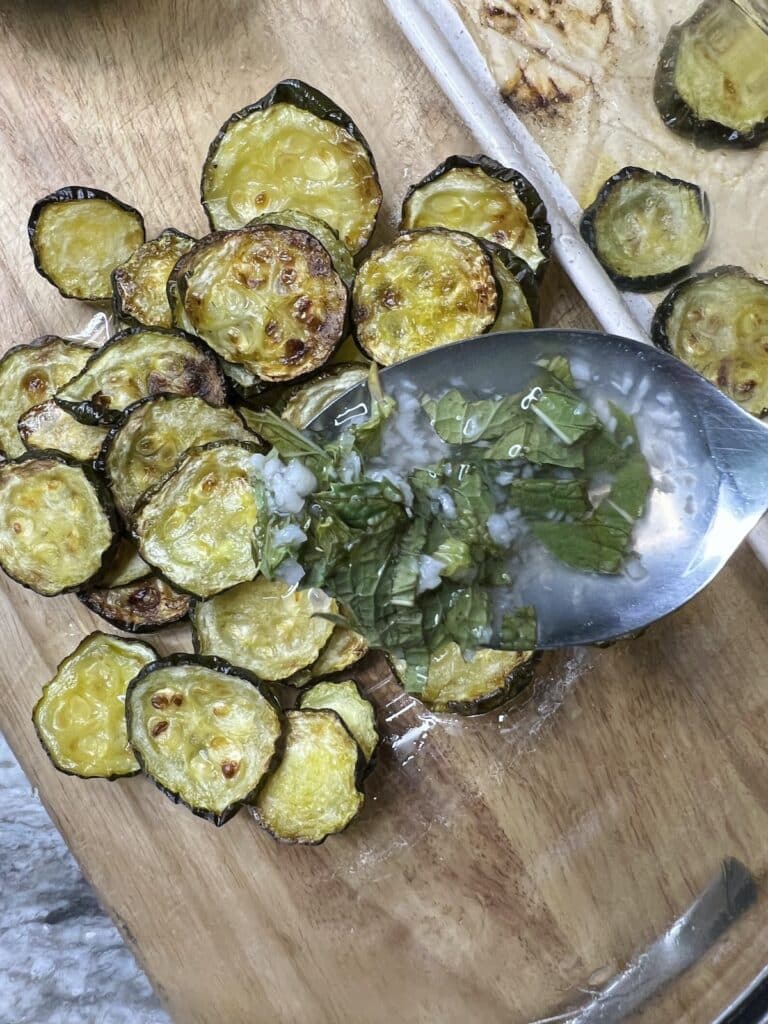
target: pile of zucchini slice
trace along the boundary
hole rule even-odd
[[[407,191],[397,237],[365,254],[383,200],[376,165],[367,141],[347,113],[309,85],[289,79],[227,120],[207,152],[200,192],[212,231],[199,239],[170,227],[147,240],[142,214],[104,191],[66,187],[36,202],[27,227],[36,267],[64,296],[112,306],[116,332],[99,348],[51,335],[12,348],[0,361],[0,565],[11,577],[44,596],[74,591],[85,606],[123,634],[146,634],[189,619],[195,652],[162,657],[146,642],[96,631],[62,662],[35,706],[33,720],[41,742],[58,770],[85,778],[117,779],[142,772],[172,799],[220,826],[246,805],[265,828],[280,841],[315,844],[346,827],[363,808],[363,780],[374,765],[380,740],[377,712],[353,673],[369,650],[366,638],[342,624],[333,595],[260,575],[255,488],[267,446],[254,427],[266,407],[303,429],[335,399],[368,377],[368,359],[386,365],[428,348],[487,331],[531,328],[538,319],[538,284],[550,252],[550,232],[541,198],[519,173],[483,157],[452,157]],[[507,701],[530,679],[529,656],[481,651],[471,664],[458,648],[437,658],[424,699],[434,709],[474,714]]]

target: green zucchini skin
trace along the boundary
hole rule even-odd
[[[407,205],[412,195],[420,188],[435,181],[450,170],[479,168],[489,176],[502,182],[511,184],[524,206],[529,219],[535,230],[539,248],[544,258],[536,272],[537,277],[541,277],[550,258],[552,245],[552,234],[545,205],[540,195],[528,179],[517,170],[505,166],[484,154],[478,154],[473,156],[454,155],[449,157],[417,182],[409,186],[403,201],[401,211],[401,226],[405,220]]]
[[[624,182],[635,180],[641,177],[660,180],[677,187],[687,189],[694,193],[699,209],[709,231],[710,223],[710,205],[706,193],[697,185],[689,181],[668,176],[660,172],[652,172],[636,166],[626,166],[605,181],[592,203],[584,211],[580,224],[580,233],[600,262],[607,274],[619,289],[640,292],[654,291],[669,286],[686,276],[697,261],[703,250],[700,250],[694,259],[673,271],[663,273],[633,277],[617,273],[608,263],[601,261],[598,250],[598,238],[596,228],[596,218],[599,211],[612,195],[613,191]]]
[[[208,379],[200,390],[190,392],[206,400],[209,404],[219,406],[227,403],[227,387],[225,378],[215,354],[204,342],[197,337],[176,329],[137,327],[131,327],[120,331],[111,337],[99,348],[95,350],[81,372],[68,383],[73,385],[84,374],[89,372],[92,364],[100,358],[106,350],[117,345],[127,338],[138,334],[149,333],[184,339],[189,345],[196,349],[201,358],[199,366],[195,368],[197,380],[201,380],[202,374],[199,367],[204,364]],[[70,402],[57,395],[56,402],[83,423],[96,425],[116,423],[125,410],[104,407],[93,401],[93,397],[77,402]],[[166,393],[159,391],[153,394]]]
[[[136,635],[153,633],[182,620],[189,614],[192,598],[174,591],[156,573],[138,580],[118,587],[98,587],[77,593],[79,600],[92,612],[120,631]]]
[[[111,276],[113,292],[112,306],[115,317],[119,320],[131,326],[148,329],[162,328],[171,326],[170,322],[156,324],[150,324],[142,321],[129,312],[129,301],[125,298],[123,280],[125,273],[123,264],[114,269]],[[188,248],[195,244],[196,239],[172,227],[167,227],[158,236],[144,243],[147,248],[165,238],[173,237],[181,242],[189,243]],[[168,316],[168,321],[172,320],[169,309]],[[167,297],[167,284],[166,286],[166,299]]]
[[[268,702],[276,713],[282,726],[281,735],[277,742],[271,762],[260,783],[247,797],[229,806],[225,811],[218,813],[190,804],[177,793],[164,786],[148,771],[141,753],[132,746],[141,770],[163,794],[175,803],[185,806],[195,815],[219,827],[225,824],[246,804],[254,800],[262,787],[281,760],[285,743],[285,714],[270,687],[247,670],[234,667],[222,659],[212,656],[204,656],[182,652],[169,655],[148,665],[138,673],[130,683],[126,692],[126,717],[129,741],[132,735],[133,719],[131,708],[131,694],[141,682],[156,671],[170,667],[201,666],[226,676],[239,678],[252,684]]]
[[[674,132],[690,139],[701,149],[711,149],[725,146],[738,149],[749,149],[759,146],[768,139],[768,119],[759,122],[746,132],[713,120],[699,118],[678,91],[675,79],[677,55],[682,36],[687,26],[700,15],[701,7],[688,20],[671,28],[663,46],[656,69],[653,88],[654,102],[665,125]]]
[[[534,328],[539,326],[539,282],[540,278],[525,261],[516,256],[508,249],[502,246],[483,239],[478,239],[483,248],[487,251],[493,260],[498,259],[512,276],[520,287],[530,310]],[[503,304],[503,294],[504,290],[495,268],[493,268],[494,276],[497,281],[501,295],[499,318]],[[497,329],[495,324],[491,328],[492,332]]]
[[[111,298],[102,296],[86,297],[74,295],[61,288],[49,275],[43,267],[36,243],[39,219],[44,209],[50,204],[96,199],[108,202],[137,217],[146,241],[146,229],[143,216],[139,210],[106,191],[84,186],[73,185],[63,187],[37,200],[33,206],[28,222],[27,229],[35,267],[38,273],[48,281],[66,298],[76,298],[101,304],[108,304]]]
[[[16,466],[37,461],[53,461],[80,470],[94,491],[102,510],[108,521],[112,534],[111,542],[103,552],[98,568],[89,578],[78,583],[58,590],[54,593],[42,593],[31,584],[19,578],[8,570],[4,565],[0,566],[6,575],[21,586],[43,597],[58,596],[62,594],[75,593],[91,585],[100,576],[107,566],[120,541],[120,525],[118,516],[107,487],[100,475],[96,473],[92,466],[57,452],[44,450],[40,451],[29,451],[19,458],[3,464]]]
[[[206,182],[209,166],[215,164],[217,152],[232,125],[253,113],[264,110],[278,103],[290,104],[340,127],[362,147],[370,163],[374,179],[381,191],[380,180],[373,152],[365,137],[351,117],[331,99],[319,90],[299,79],[286,79],[279,82],[262,98],[232,114],[222,125],[209,147],[203,166],[200,187],[200,198],[212,231],[216,228],[205,194]],[[368,238],[375,228],[375,219],[370,228]]]

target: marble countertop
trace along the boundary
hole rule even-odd
[[[9,1024],[170,1024],[147,980],[104,911],[0,735],[0,1023]]]

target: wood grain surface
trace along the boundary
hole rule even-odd
[[[629,644],[547,658],[531,700],[519,710],[467,722],[424,716],[373,663],[364,677],[381,709],[387,737],[361,821],[320,848],[300,849],[275,845],[244,812],[220,831],[173,805],[145,779],[85,783],[56,774],[37,744],[30,721],[31,706],[59,660],[98,622],[72,597],[44,600],[8,582],[1,583],[0,725],[61,831],[179,1024],[517,1024],[550,1017],[582,1000],[659,936],[714,875],[726,855],[741,859],[757,878],[761,899],[703,960],[638,1014],[640,1022],[698,1024],[711,1020],[763,966],[768,948],[768,912],[763,892],[768,858],[768,608],[765,573],[744,548],[714,584],[687,608]],[[0,13],[0,343],[4,348],[42,333],[76,331],[94,311],[62,299],[34,271],[24,228],[33,199],[65,183],[101,186],[143,209],[151,234],[171,225],[194,234],[206,230],[196,191],[206,147],[226,115],[260,96],[279,78],[297,75],[327,91],[355,117],[375,150],[388,203],[378,234],[390,233],[405,186],[452,152],[474,152],[475,142],[409,50],[378,0],[120,0],[2,2]],[[558,271],[552,271],[545,301],[549,322],[589,326],[589,317]],[[190,645],[186,629],[178,628],[159,645],[163,651]]]

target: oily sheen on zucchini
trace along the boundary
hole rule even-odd
[[[57,393],[56,402],[83,422],[92,423],[114,422],[127,407],[143,398],[161,394],[196,395],[213,405],[224,405],[226,400],[226,383],[213,353],[199,341],[174,330],[132,328],[118,333],[92,354],[80,373]]]
[[[318,679],[344,671],[362,659],[369,651],[370,647],[365,637],[349,628],[340,625],[336,625],[327,643],[314,663],[309,670],[312,678]]]
[[[321,369],[309,380],[285,389],[275,398],[274,402],[270,400],[271,391],[264,395],[264,404],[276,409],[284,419],[300,430],[306,427],[341,395],[367,379],[369,372],[367,365],[360,363],[339,363]]]
[[[213,230],[240,228],[258,216],[290,207],[327,221],[352,253],[356,253],[366,244],[372,232],[383,198],[371,149],[352,119],[325,95],[300,80],[286,80],[277,84],[266,96],[232,115],[220,130],[209,149],[202,175],[201,198]]]
[[[348,288],[351,288],[356,273],[352,254],[333,229],[324,221],[299,210],[283,209],[256,218],[249,224],[253,225],[266,224],[302,230],[314,236],[325,248],[331,257],[336,272]]]
[[[232,408],[211,406],[201,398],[163,395],[142,400],[126,410],[111,432],[102,452],[101,464],[117,507],[124,517],[129,518],[143,494],[169,475],[183,453],[191,448],[222,440],[230,440],[258,442],[258,438],[247,429],[240,416]]]
[[[147,666],[130,684],[126,697],[126,716],[129,742],[144,773],[170,798],[217,825],[227,822],[245,802],[254,798],[278,758],[283,734],[283,713],[256,678],[217,659],[176,654]]]
[[[592,204],[585,210],[580,227],[582,235],[614,282],[621,288],[637,291],[653,290],[667,286],[687,272],[706,246],[710,223],[709,202],[698,185],[631,165],[622,169],[605,182]]]
[[[36,268],[65,297],[97,302],[109,302],[112,296],[111,275],[114,269],[128,258],[145,240],[143,217],[137,210],[104,191],[77,186],[68,186],[46,196],[35,203],[28,224],[28,233]]]
[[[0,360],[0,449],[7,458],[16,458],[26,451],[17,425],[20,417],[28,410],[50,399],[56,391],[80,372],[94,351],[88,346],[51,335],[46,335],[26,344],[16,346],[7,351]]]
[[[376,722],[376,714],[374,706],[364,697],[355,681],[349,679],[336,681],[323,681],[311,684],[302,691],[297,705],[301,710],[316,709],[325,709],[335,711],[339,716],[358,744],[369,765],[374,755],[380,738]]]
[[[83,462],[92,462],[97,459],[108,432],[106,427],[96,424],[88,424],[82,423],[56,403],[54,398],[40,404],[33,406],[20,416],[18,422],[18,433],[25,449],[32,451],[53,451]]]
[[[394,241],[375,250],[359,268],[353,291],[352,317],[357,340],[363,351],[376,362],[386,366],[438,346],[486,332],[492,327],[500,308],[501,298],[490,256],[480,242],[466,234],[442,229],[403,232]]]
[[[201,654],[218,656],[246,669],[263,679],[283,680],[314,663],[329,640],[334,629],[332,622],[319,616],[339,613],[337,603],[318,588],[297,589],[284,582],[259,576],[254,581],[243,583],[196,605],[192,617],[195,648]]]
[[[175,587],[194,596],[205,598],[255,577],[258,557],[253,550],[253,534],[258,514],[253,484],[256,471],[252,458],[260,447],[242,442],[224,441],[193,449],[182,457],[173,473],[145,494],[132,519],[132,528],[141,556]]]
[[[534,652],[501,651],[484,648],[477,649],[470,658],[465,658],[458,644],[449,642],[433,654],[430,660],[426,686],[418,698],[435,712],[451,712],[466,715],[482,714],[504,705],[528,687],[533,677]]]
[[[500,293],[500,302],[496,318],[492,327],[493,331],[527,330],[537,326],[539,309],[538,286],[536,276],[527,263],[517,257],[508,249],[486,241],[483,246],[491,256],[493,271]]]
[[[50,596],[79,588],[97,575],[112,547],[115,536],[115,516],[106,490],[90,469],[59,456],[44,452],[27,454],[18,460],[0,465],[0,565],[11,578],[42,595]]]
[[[760,418],[768,417],[768,377],[765,346],[768,335],[768,282],[755,277],[741,267],[723,266],[692,277],[676,286],[658,307],[652,325],[652,337],[655,343],[688,363],[747,411]]]
[[[543,270],[551,250],[551,232],[545,207],[537,192],[524,176],[514,169],[505,167],[486,156],[481,155],[473,157],[452,156],[407,190],[403,204],[400,230],[439,227],[465,232],[504,247],[526,263],[536,272]]]
[[[172,316],[167,296],[167,281],[176,263],[195,243],[195,239],[172,228],[168,228],[157,237],[146,242],[134,251],[125,262],[116,267],[112,274],[113,306],[116,318],[138,326],[161,328],[173,328]]]
[[[80,600],[87,608],[119,630],[136,634],[153,632],[179,621],[188,615],[193,599],[176,591],[164,580],[153,574],[126,584],[110,587],[95,587],[79,593]]]
[[[323,245],[306,231],[269,225],[260,225],[206,236],[177,264],[169,281],[168,293],[176,325],[204,340],[220,357],[267,381],[292,380],[319,368],[330,357],[343,336],[348,298],[346,286],[334,269],[330,255]]]
[[[59,665],[53,678],[46,685],[33,711],[33,722],[39,738],[55,767],[64,773],[80,777],[113,779],[137,774],[139,766],[128,742],[125,715],[125,696],[129,682],[146,666],[157,659],[156,651],[147,644],[95,632],[88,636]]]
[[[255,805],[260,822],[275,838],[283,842],[307,844],[318,844],[347,827],[361,810],[364,802],[361,781],[365,760],[361,750],[337,713],[331,710],[295,710],[286,712],[286,737],[283,758],[256,798]]]

